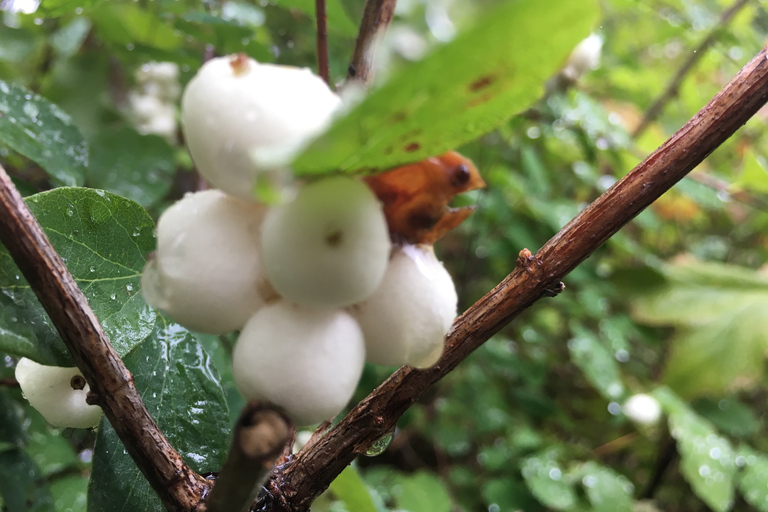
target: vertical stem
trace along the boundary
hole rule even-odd
[[[330,87],[329,68],[328,43],[327,25],[326,0],[315,0],[316,15],[317,49],[318,73]]]
[[[393,18],[396,4],[396,0],[367,0],[365,6],[356,44],[348,70],[347,82],[356,82],[364,86],[370,85],[373,77],[372,67],[376,43],[388,28]]]

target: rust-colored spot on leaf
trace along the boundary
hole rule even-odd
[[[450,152],[440,156],[429,158],[420,162],[396,168],[381,174],[366,177],[365,180],[383,204],[391,236],[397,242],[405,241],[411,243],[433,243],[457,226],[470,215],[474,208],[468,207],[454,209],[447,206],[455,195],[468,191],[484,187],[485,183],[472,162],[456,152]]]
[[[475,107],[484,103],[494,98],[495,96],[492,92],[487,92],[483,94],[472,99],[467,103],[467,107]]]
[[[470,84],[469,88],[471,92],[476,92],[481,90],[491,85],[495,81],[495,77],[491,75],[487,75],[480,78],[476,80]]]
[[[405,146],[404,149],[405,152],[412,152],[416,151],[420,149],[420,144],[416,142],[412,142]]]

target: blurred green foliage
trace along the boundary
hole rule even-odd
[[[633,221],[565,279],[566,291],[533,307],[478,350],[407,412],[381,454],[356,461],[313,506],[314,511],[635,511],[768,510],[768,443],[766,433],[768,318],[768,155],[764,112],[760,113],[686,178]],[[534,0],[400,0],[389,36],[379,43],[376,91],[331,132],[340,155],[323,152],[323,141],[309,155],[318,168],[387,165],[384,141],[368,153],[357,152],[359,125],[392,141],[422,128],[428,136],[419,156],[454,145],[477,163],[489,187],[457,199],[457,204],[479,204],[477,212],[436,248],[457,282],[462,308],[469,306],[510,272],[522,247],[535,251],[599,194],[614,183],[690,118],[760,49],[768,34],[768,14],[759,0],[746,1],[726,27],[718,19],[732,3],[721,0],[601,0],[599,20],[590,26],[603,40],[600,65],[574,80],[557,73],[571,47],[588,32],[592,18],[587,2],[553,1],[538,9]],[[32,206],[136,376],[150,409],[185,457],[199,471],[217,470],[241,399],[234,388],[228,358],[232,339],[191,334],[155,315],[138,294],[138,274],[151,247],[152,218],[199,182],[177,132],[149,132],[137,122],[137,95],[148,93],[137,75],[153,60],[178,64],[182,85],[193,76],[206,53],[244,52],[262,61],[314,67],[315,47],[312,1],[46,0],[35,12],[34,1],[4,0],[0,20],[0,159]],[[158,504],[106,423],[96,433],[53,429],[25,402],[17,388],[0,385],[0,511],[103,511],[117,509],[158,510]],[[67,360],[62,345],[5,251],[1,252],[0,382],[7,383],[19,355],[50,362]],[[363,7],[362,0],[341,0],[328,2],[332,82],[343,81]],[[505,65],[503,98],[514,98],[490,114],[463,106],[462,88],[493,64]],[[712,33],[714,43],[685,76],[655,122],[638,136],[632,135],[647,109],[696,46]],[[651,392],[661,405],[666,420],[652,426],[633,423],[621,408],[630,395]],[[359,400],[393,370],[369,365],[358,390]],[[490,11],[520,13],[520,18],[471,27]],[[580,23],[562,23],[562,14],[584,10]],[[408,108],[408,122],[380,117]],[[54,187],[84,184],[107,192]],[[422,85],[429,95],[411,104]],[[174,116],[177,97],[166,102]],[[428,53],[426,65],[413,61]]]

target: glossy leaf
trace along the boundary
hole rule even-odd
[[[587,462],[578,466],[572,475],[579,478],[589,501],[592,505],[591,512],[629,512],[633,511],[632,485],[627,478],[609,468],[593,462]]]
[[[352,466],[347,466],[330,485],[329,489],[339,500],[343,502],[349,511],[362,512],[377,512],[369,491],[356,469]]]
[[[424,471],[420,471],[413,474],[403,476],[400,482],[400,491],[398,499],[398,504],[400,508],[413,512],[449,512],[451,509],[451,500],[443,482],[438,477],[431,473]]]
[[[85,476],[77,475],[58,478],[51,483],[50,490],[54,505],[54,512],[86,512],[87,506],[87,494],[88,478]]]
[[[207,353],[188,331],[159,316],[153,334],[124,357],[124,362],[134,376],[136,386],[150,412],[167,438],[196,472],[218,471],[226,454],[229,434],[229,413],[219,379]],[[107,420],[103,419],[99,428],[93,460],[93,472],[88,491],[88,510],[92,512],[120,511],[129,502],[132,510],[162,510],[159,500],[125,449]]]
[[[474,27],[462,33],[450,43],[438,48],[423,60],[406,66],[386,83],[372,92],[348,114],[341,118],[294,162],[294,169],[301,174],[319,174],[340,171],[380,171],[442,153],[468,142],[496,128],[513,115],[528,106],[541,95],[544,82],[560,67],[571,50],[589,31],[597,16],[596,5],[589,0],[525,0],[503,3],[477,20]]]
[[[140,276],[148,253],[154,248],[154,222],[140,206],[131,201],[104,191],[78,188],[61,188],[28,197],[26,202],[81,288],[116,350],[123,355],[152,332],[156,313],[142,298],[139,288]],[[45,364],[72,365],[69,355],[45,312],[5,248],[0,247],[0,349],[12,354],[29,357]]]
[[[567,343],[573,363],[582,371],[587,379],[598,392],[606,399],[610,401],[615,401],[621,398],[626,392],[620,374],[617,361],[611,352],[597,339],[588,331],[584,329],[577,329],[578,335]]]
[[[734,476],[736,471],[735,454],[728,440],[718,435],[713,426],[694,412],[668,388],[660,388],[653,393],[667,415],[671,434],[676,441],[681,460],[680,471],[697,496],[716,512],[724,512],[731,509],[733,504],[734,486]]]
[[[764,320],[768,315],[768,279],[753,270],[729,265],[689,261],[666,268],[667,283],[634,302],[635,316],[646,322],[659,325],[673,325],[679,327],[671,341],[672,349],[664,375],[664,382],[685,396],[706,392],[718,393],[751,386],[763,375],[763,355],[768,348],[768,328]]]
[[[745,500],[757,510],[760,512],[768,512],[768,456],[757,452],[747,447],[741,447],[735,460],[736,464],[741,467],[741,472],[738,476],[737,483],[739,489]]]
[[[119,130],[105,131],[96,136],[93,142],[93,148],[87,178],[89,186],[104,189],[137,202],[145,208],[153,205],[165,196],[171,187],[175,168],[175,153],[165,140],[156,136],[143,136],[128,127]]]
[[[576,493],[573,484],[565,479],[564,472],[557,461],[558,453],[554,448],[524,459],[521,465],[521,472],[528,488],[540,503],[555,510],[567,510],[575,506],[578,502]]]
[[[47,100],[19,86],[0,80],[0,141],[40,165],[54,180],[57,184],[71,186],[82,185],[88,160],[87,147],[85,141],[70,117],[58,107]]]

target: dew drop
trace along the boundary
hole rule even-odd
[[[380,455],[385,451],[391,442],[394,436],[394,431],[386,434],[374,442],[368,450],[364,454],[365,456],[372,457]]]

